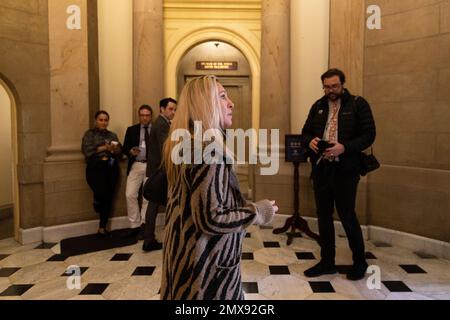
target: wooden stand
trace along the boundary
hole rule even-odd
[[[294,214],[292,217],[288,218],[285,224],[282,228],[274,229],[273,234],[280,234],[285,232],[291,229],[291,233],[287,233],[288,237],[287,241],[287,245],[291,245],[295,236],[295,230],[297,229],[318,242],[319,242],[319,236],[311,231],[308,225],[307,221],[301,218],[299,210],[299,170],[300,162],[298,161],[293,162],[294,166]]]

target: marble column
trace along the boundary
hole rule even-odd
[[[330,0],[297,0],[291,2],[291,114],[291,130],[294,134],[300,132],[306,120],[311,107],[323,94],[322,84],[319,77],[327,70],[329,63],[329,16]]]
[[[85,166],[84,157],[81,151],[81,141],[84,134],[93,124],[92,114],[98,107],[98,95],[97,4],[97,0],[48,0],[49,37],[50,91],[51,144],[47,151],[47,157],[44,163],[44,189],[45,205],[43,226],[50,226],[60,225],[96,219],[92,207],[92,193],[85,180]],[[49,239],[43,230],[42,241],[54,241],[59,239]],[[80,21],[79,27],[76,22]]]
[[[82,159],[80,148],[80,140],[84,133],[91,126],[90,115],[91,101],[94,108],[98,97],[98,66],[96,62],[98,58],[97,44],[96,15],[91,14],[91,10],[96,13],[96,0],[48,0],[49,30],[50,79],[51,95],[51,145],[48,150],[47,162],[66,160],[77,160]],[[74,5],[80,8],[80,29],[69,29],[65,24],[73,13],[68,13],[68,8]]]
[[[330,67],[335,67],[341,69],[346,73],[347,79],[347,86],[352,93],[358,95],[363,95],[363,80],[364,58],[364,43],[366,26],[365,23],[365,10],[366,8],[364,0],[330,0]]]
[[[263,129],[280,129],[280,144],[284,146],[284,135],[290,132],[290,24],[290,0],[281,0],[277,1],[269,0],[262,0],[262,37],[261,60],[261,90],[260,127]]]
[[[262,23],[261,56],[261,91],[260,114],[260,129],[279,129],[279,141],[268,142],[269,152],[279,160],[279,169],[276,175],[263,175],[260,167],[256,168],[255,177],[255,200],[262,198],[276,199],[283,214],[292,212],[292,190],[291,177],[292,173],[291,166],[284,162],[284,135],[290,133],[290,36],[290,0],[262,0]],[[260,143],[259,150],[263,154],[267,152],[266,147]]]
[[[137,109],[143,104],[150,104],[157,115],[159,112],[159,101],[163,98],[164,90],[164,60],[163,37],[163,0],[133,0],[133,49],[134,63],[133,82],[134,91],[133,106],[133,116],[137,122]]]

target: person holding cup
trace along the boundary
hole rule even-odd
[[[86,169],[86,179],[88,184],[93,192],[94,196],[93,208],[99,214],[100,220],[98,231],[98,235],[104,236],[108,236],[107,226],[112,206],[115,191],[120,172],[119,165],[119,160],[122,153],[122,147],[116,134],[107,129],[110,119],[109,115],[106,111],[100,110],[95,115],[95,127],[86,132],[82,140],[82,150],[87,164]]]

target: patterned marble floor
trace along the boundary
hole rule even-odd
[[[316,263],[319,256],[319,247],[314,241],[304,238],[296,238],[291,246],[286,246],[286,235],[272,235],[272,227],[258,227],[254,226],[249,229],[244,244],[241,267],[246,298],[250,300],[318,300],[398,300],[450,300],[450,261],[416,253],[402,248],[388,246],[383,243],[366,242],[367,259],[370,265],[379,267],[381,274],[381,284],[379,288],[371,289],[367,285],[370,274],[364,280],[353,282],[346,280],[344,272],[351,263],[351,254],[348,248],[346,239],[341,237],[337,239],[337,263],[341,273],[307,280],[303,275],[303,271]],[[161,251],[145,253],[141,250],[142,242],[132,246],[93,253],[68,258],[60,255],[59,244],[38,244],[22,246],[10,239],[0,241],[0,300],[8,299],[25,300],[33,299],[78,300],[104,299],[109,300],[147,300],[158,299],[161,274]],[[80,288],[71,290],[67,288],[68,276],[65,271],[72,265],[80,266],[81,278]],[[160,227],[157,238],[161,239],[163,231]]]

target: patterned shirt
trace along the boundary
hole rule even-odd
[[[86,161],[89,161],[94,155],[98,158],[105,157],[103,156],[110,157],[117,157],[117,156],[108,151],[104,151],[97,154],[97,148],[104,145],[114,141],[119,142],[119,140],[116,134],[110,131],[106,130],[102,130],[95,128],[87,131],[84,136],[82,140],[82,151],[85,157]]]

